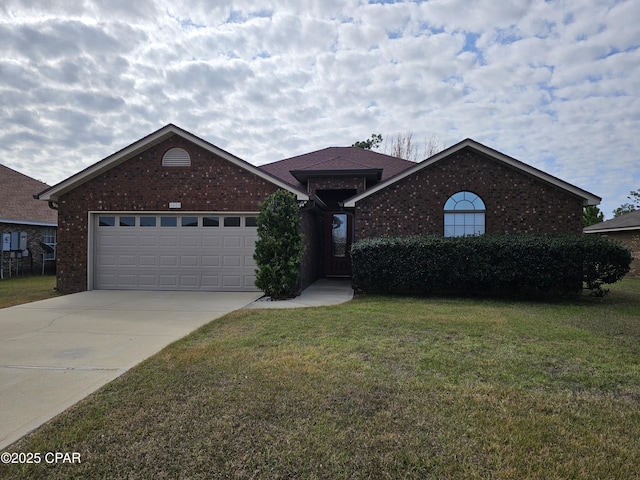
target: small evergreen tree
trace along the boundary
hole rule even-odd
[[[597,206],[588,206],[583,209],[583,227],[587,227],[601,222],[604,220],[604,215]]]
[[[261,205],[261,209],[257,220],[258,226],[258,238],[255,245],[254,258],[258,266],[255,285],[273,300],[294,297],[297,284],[303,249],[300,220],[297,203],[293,195],[283,190],[279,190],[267,197]]]

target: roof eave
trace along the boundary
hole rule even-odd
[[[307,181],[311,177],[343,176],[363,176],[370,180],[375,180],[379,181],[382,175],[383,169],[379,168],[364,168],[362,169],[339,169],[317,170],[309,170],[303,169],[291,170],[290,172],[298,181],[303,182]]]
[[[587,234],[600,233],[614,233],[618,232],[629,231],[640,230],[640,225],[636,226],[624,227],[614,228],[592,229],[588,230],[584,228],[583,233]]]
[[[57,227],[57,222],[52,222],[36,220],[23,220],[4,218],[0,218],[0,224],[6,224],[27,225],[32,226],[53,227]]]

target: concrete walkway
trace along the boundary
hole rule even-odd
[[[294,299],[283,301],[264,301],[260,292],[238,293],[116,291],[89,291],[12,307],[0,309],[0,450],[6,447],[171,343],[187,335],[201,326],[232,311],[242,308],[293,308],[340,304],[353,298],[350,279],[319,280]]]
[[[346,302],[352,299],[354,294],[351,284],[351,279],[335,278],[337,279],[319,279],[301,293],[301,295],[292,299],[284,300],[272,301],[267,297],[263,297],[243,308],[295,308],[334,305]]]
[[[260,297],[261,293],[153,292],[90,291],[22,305],[0,310],[0,449],[4,448],[166,346],[212,320],[244,306]]]

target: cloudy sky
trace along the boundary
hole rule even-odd
[[[629,191],[640,189],[640,2],[636,0],[440,0],[416,1],[338,0],[210,0],[1,0],[0,15],[0,163],[52,185],[171,122],[256,165],[330,146],[345,146],[379,132],[386,138],[411,131],[415,143],[434,137],[445,147],[469,137],[603,197],[601,209],[609,219],[613,209],[626,202]]]

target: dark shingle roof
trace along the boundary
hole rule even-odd
[[[636,210],[593,225],[587,227],[582,230],[586,233],[594,233],[604,231],[612,231],[627,230],[640,229],[640,210]]]
[[[414,162],[356,147],[329,147],[324,149],[293,157],[260,166],[259,168],[300,189],[300,183],[290,172],[303,170],[318,171],[324,170],[333,172],[343,170],[347,171],[360,170],[382,169],[382,181],[387,179],[408,168],[415,166]]]
[[[33,195],[41,192],[49,187],[48,185],[0,164],[0,221],[8,223],[14,220],[18,223],[26,222],[40,224],[57,224],[57,211],[50,208],[46,202],[34,199]]]

